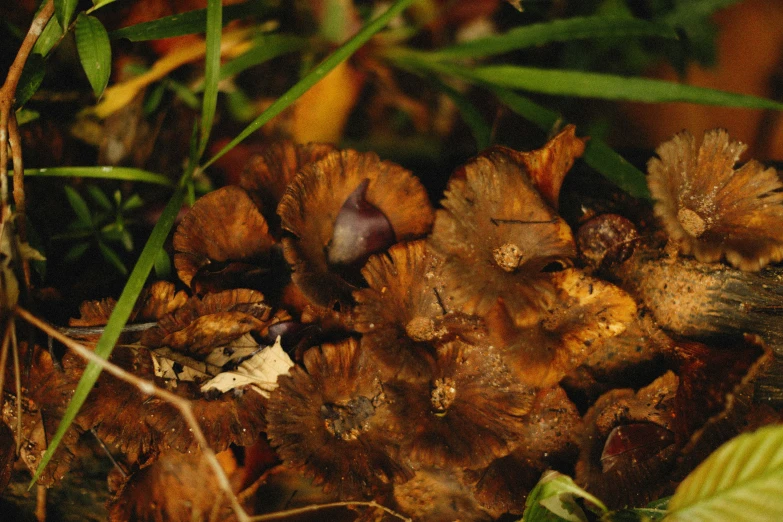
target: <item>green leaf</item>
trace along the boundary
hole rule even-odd
[[[118,0],[93,0],[93,7],[87,12],[93,12],[103,7],[116,1]]]
[[[717,11],[730,6],[739,2],[741,0],[689,0],[688,2],[676,2],[676,8],[661,19],[666,23],[673,26],[678,26],[687,25],[709,17]]]
[[[38,90],[43,80],[45,73],[45,67],[46,63],[44,59],[41,55],[36,53],[29,56],[23,68],[15,96],[14,105],[18,108],[23,106]]]
[[[35,44],[32,53],[46,57],[54,46],[60,41],[63,35],[63,30],[56,17],[51,17]]]
[[[76,29],[75,33],[77,49],[81,63],[96,97],[100,97],[108,83],[111,71],[111,49],[108,34],[102,23],[96,17],[80,14],[77,18]]]
[[[25,124],[37,120],[40,116],[40,112],[34,110],[21,108],[16,111],[16,115],[17,123],[20,127]]]
[[[153,183],[166,186],[173,186],[172,181],[163,175],[139,169],[123,167],[100,166],[98,167],[55,167],[36,169],[25,169],[24,173],[25,177],[31,176],[56,177],[71,177],[96,178]]]
[[[222,29],[222,0],[208,0],[207,5],[205,68],[205,90],[202,102],[198,156],[200,159],[206,149],[216,110],[220,69],[220,48]]]
[[[538,46],[554,42],[561,42],[579,39],[610,38],[622,38],[636,36],[651,36],[676,40],[677,34],[671,26],[628,17],[616,16],[591,16],[589,17],[578,17],[528,25],[513,29],[503,34],[469,41],[429,53],[434,58],[440,59],[449,58],[475,58],[504,53],[519,49]]]
[[[77,6],[78,0],[54,0],[55,16],[60,27],[68,27]]]
[[[523,516],[520,522],[586,522],[587,518],[583,510],[576,502],[575,498],[582,498],[594,504],[603,512],[607,512],[605,505],[595,497],[575,484],[573,480],[568,476],[555,471],[547,471],[542,476],[538,483],[528,495]]]
[[[165,94],[166,86],[166,81],[156,83],[146,94],[146,97],[144,101],[143,110],[145,116],[149,116],[155,112],[163,99],[163,95]]]
[[[68,251],[64,257],[64,261],[67,263],[72,263],[76,261],[82,257],[90,247],[90,242],[81,242],[72,246]]]
[[[87,192],[93,201],[100,207],[104,210],[109,211],[113,210],[113,206],[110,200],[100,188],[89,183],[86,187]]]
[[[99,240],[98,245],[101,253],[104,259],[112,265],[122,276],[126,276],[128,272],[127,268],[125,266],[122,262],[120,258],[114,250],[103,242]]]
[[[412,4],[415,0],[396,0],[384,13],[365,25],[350,39],[336,50],[281,96],[232,140],[202,166],[204,170],[267,122],[280,113],[325,76],[339,64],[346,60],[391,20]]]
[[[686,102],[710,105],[764,109],[783,110],[783,103],[753,96],[651,79],[575,71],[542,69],[509,65],[500,65],[472,68],[460,68],[458,74],[463,78],[505,88],[525,90],[553,95],[633,101],[650,103],[671,102]]]
[[[110,33],[111,39],[125,38],[131,41],[145,41],[204,32],[207,18],[207,9],[198,9],[175,15],[165,17],[115,30]],[[264,16],[271,11],[270,3],[263,0],[252,0],[241,4],[228,6],[223,9],[222,21],[224,24],[237,19],[245,19],[255,16]]]
[[[73,188],[69,186],[65,186],[64,189],[70,205],[74,211],[80,224],[87,226],[92,226],[92,218],[91,213],[85,201],[79,193]]]
[[[693,521],[727,521],[735,522],[752,521],[783,520],[783,495],[781,489],[783,482],[783,425],[763,427],[755,432],[741,435],[726,443],[713,453],[679,484],[669,503],[669,514],[664,520],[668,522]]]
[[[140,208],[143,206],[143,201],[141,197],[137,194],[132,194],[127,200],[122,203],[121,208],[122,212],[126,212]]]
[[[586,163],[620,188],[634,197],[649,199],[650,197],[644,173],[632,165],[599,138],[591,137],[587,145],[583,158]],[[556,113],[508,90],[497,88],[490,88],[497,98],[518,114],[534,123],[546,132],[551,131],[561,120],[560,116]]]

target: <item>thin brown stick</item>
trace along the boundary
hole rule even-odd
[[[15,314],[60,342],[81,357],[96,364],[115,377],[134,386],[147,395],[154,395],[176,407],[191,430],[205,457],[215,473],[219,486],[231,503],[232,508],[240,522],[251,522],[250,517],[241,506],[230,485],[229,481],[216,456],[209,446],[201,429],[193,414],[191,405],[189,401],[165,390],[156,387],[153,383],[140,378],[96,355],[83,345],[64,335],[53,326],[38,318],[28,311],[18,306]]]
[[[254,516],[249,520],[252,522],[261,522],[275,520],[279,519],[337,507],[346,507],[361,506],[370,508],[379,509],[392,516],[406,522],[413,522],[413,520],[385,506],[374,501],[346,501],[342,502],[336,502],[324,504],[313,505],[261,515]]]
[[[9,123],[11,118],[16,91],[25,64],[37,40],[54,12],[54,5],[53,0],[47,0],[32,23],[25,37],[9,70],[0,92],[0,203],[4,208],[8,202],[7,161]]]
[[[21,138],[20,136],[15,113],[11,112],[9,116],[8,133],[8,140],[12,153],[13,168],[14,172],[13,179],[13,196],[15,204],[16,226],[16,230],[19,240],[23,243],[27,241],[26,236],[26,202],[24,186],[24,171]],[[21,262],[26,288],[30,287],[31,279],[30,262],[27,257],[22,256]]]

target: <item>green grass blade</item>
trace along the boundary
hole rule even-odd
[[[203,32],[207,18],[207,9],[198,9],[179,14],[165,17],[153,21],[137,24],[112,31],[109,35],[111,39],[125,38],[131,41],[146,41]],[[254,16],[263,16],[271,11],[269,3],[262,0],[252,0],[244,3],[225,7],[223,11],[223,23],[238,19],[242,19]]]
[[[92,215],[86,202],[78,192],[73,188],[69,186],[65,186],[64,188],[67,199],[77,218],[80,223],[88,227],[92,225]]]
[[[437,82],[439,90],[448,96],[457,108],[462,118],[468,126],[476,141],[477,147],[479,151],[490,146],[492,131],[491,127],[486,121],[479,110],[471,103],[469,99],[460,92],[448,85],[442,82]]]
[[[164,209],[134,267],[115,307],[112,312],[104,331],[95,349],[95,354],[105,359],[109,357],[131,313],[137,299],[172,227],[176,216],[181,208],[186,190],[184,181],[190,176],[191,172],[186,172],[182,182]],[[48,447],[39,464],[31,484],[35,483],[52,457],[67,430],[70,426],[94,385],[101,371],[100,366],[90,362],[85,369],[72,398]]]
[[[202,102],[202,111],[200,125],[200,134],[198,150],[198,159],[202,156],[205,151],[214,120],[216,110],[220,69],[220,49],[222,30],[222,0],[208,0],[207,7],[205,70],[205,89]]]
[[[382,14],[367,24],[349,40],[338,48],[290,89],[276,100],[273,104],[247,126],[243,131],[203,165],[203,169],[207,167],[225,154],[275,116],[279,114],[339,64],[347,59],[376,33],[382,29],[392,19],[413,3],[415,0],[397,0]]]
[[[678,3],[676,8],[667,14],[663,19],[664,22],[673,26],[686,25],[708,17],[719,10],[737,3],[741,0],[689,0],[691,1]]]
[[[264,35],[254,41],[252,48],[236,58],[226,63],[221,67],[220,74],[220,81],[229,78],[253,66],[261,64],[276,57],[303,49],[307,46],[308,40],[294,35]]]
[[[783,110],[783,103],[752,96],[652,79],[576,71],[554,70],[506,65],[471,68],[459,68],[459,76],[469,80],[476,81],[500,87],[524,90],[552,95],[621,100],[652,103],[671,102],[687,102],[700,104],[761,109]]]
[[[165,186],[173,186],[172,181],[163,175],[135,168],[121,167],[60,167],[33,169],[25,169],[24,172],[25,177],[70,177],[95,178],[152,183]]]
[[[478,39],[462,43],[430,53],[430,56],[436,59],[473,58],[483,57],[546,44],[554,42],[561,42],[579,39],[620,38],[643,36],[674,39],[678,37],[674,29],[667,24],[651,22],[630,17],[610,16],[573,17],[572,18],[528,25],[513,29],[503,34]]]

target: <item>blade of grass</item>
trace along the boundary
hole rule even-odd
[[[207,7],[206,32],[205,75],[205,88],[202,103],[202,110],[200,126],[200,134],[198,150],[198,159],[202,156],[205,151],[214,120],[217,102],[220,65],[222,22],[222,0],[208,0]]]
[[[270,35],[264,35],[253,42],[253,47],[243,54],[234,59],[227,62],[221,67],[220,76],[220,80],[232,77],[250,67],[263,63],[276,57],[303,49],[308,43],[307,39],[292,35],[279,34],[272,34]]]
[[[203,32],[207,18],[207,9],[198,9],[175,15],[160,18],[149,22],[145,22],[122,28],[108,33],[111,39],[125,38],[133,42],[160,39]],[[271,11],[269,3],[262,0],[254,0],[237,5],[227,6],[223,9],[222,24],[238,19],[243,19],[253,16],[263,16]]]
[[[520,49],[538,46],[554,42],[561,42],[579,39],[614,38],[637,36],[649,36],[668,39],[677,39],[678,35],[672,27],[666,24],[646,21],[629,17],[613,16],[589,16],[572,18],[528,25],[512,29],[503,34],[472,40],[439,50],[427,54],[435,59],[476,58],[504,53]]]
[[[60,167],[33,169],[25,169],[24,172],[25,177],[31,176],[36,177],[70,177],[93,178],[143,182],[167,186],[173,186],[172,181],[164,176],[159,174],[135,168],[105,166],[107,167]]]
[[[466,96],[446,83],[433,79],[436,83],[438,89],[451,99],[458,110],[463,120],[469,127],[474,138],[479,151],[489,147],[492,135],[492,129],[480,112]]]
[[[242,132],[205,163],[201,168],[206,168],[232,149],[267,122],[280,113],[325,76],[340,63],[346,60],[391,20],[414,2],[414,0],[397,0],[382,14],[367,24],[350,39],[319,64],[247,126]]]
[[[553,95],[620,100],[652,103],[673,102],[687,102],[700,104],[761,109],[783,110],[783,103],[753,96],[651,79],[575,71],[543,69],[505,65],[471,68],[449,68],[451,73],[466,79],[506,88],[524,90]],[[434,70],[440,69],[442,64],[431,64]]]
[[[110,316],[104,331],[95,348],[95,354],[105,359],[109,357],[123,329],[129,318],[136,301],[153,266],[178,213],[182,206],[186,189],[184,181],[190,177],[193,172],[189,171],[183,175],[183,181],[165,207],[136,263],[120,296]],[[53,455],[67,430],[70,426],[94,385],[101,371],[100,366],[91,362],[85,369],[62,419],[39,464],[30,486],[34,485]]]

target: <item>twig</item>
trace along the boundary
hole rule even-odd
[[[407,522],[413,522],[413,520],[385,506],[374,501],[345,501],[343,502],[336,502],[324,504],[312,505],[278,512],[255,516],[250,519],[251,522],[261,522],[275,520],[279,519],[336,507],[345,507],[362,506],[376,509],[380,509],[386,513],[400,520]]]
[[[20,242],[26,242],[26,202],[24,186],[24,171],[21,139],[19,132],[15,113],[12,110],[9,115],[8,130],[8,142],[11,149],[14,174],[13,177],[13,195],[15,204],[16,224],[16,231]],[[30,262],[28,257],[22,255],[21,262],[26,288],[30,287],[31,279]]]
[[[8,161],[8,146],[11,145],[14,164],[14,195],[17,205],[18,229],[24,239],[24,200],[23,177],[21,145],[13,109],[16,92],[25,64],[37,40],[54,12],[54,5],[53,0],[47,0],[32,23],[25,37],[9,70],[3,85],[0,89],[0,206],[3,220],[10,214],[5,210],[9,202],[8,193],[7,165]],[[29,263],[25,262],[25,278],[29,283]]]
[[[205,437],[193,414],[190,402],[126,371],[112,363],[96,355],[83,345],[64,335],[53,326],[38,318],[28,311],[17,306],[16,315],[38,328],[48,335],[54,338],[83,358],[96,364],[115,377],[136,387],[144,394],[153,395],[171,404],[179,410],[183,418],[191,430],[205,457],[214,471],[219,485],[231,503],[232,508],[240,522],[248,522],[252,520],[242,507],[233,491],[226,475],[214,453],[208,445]]]

